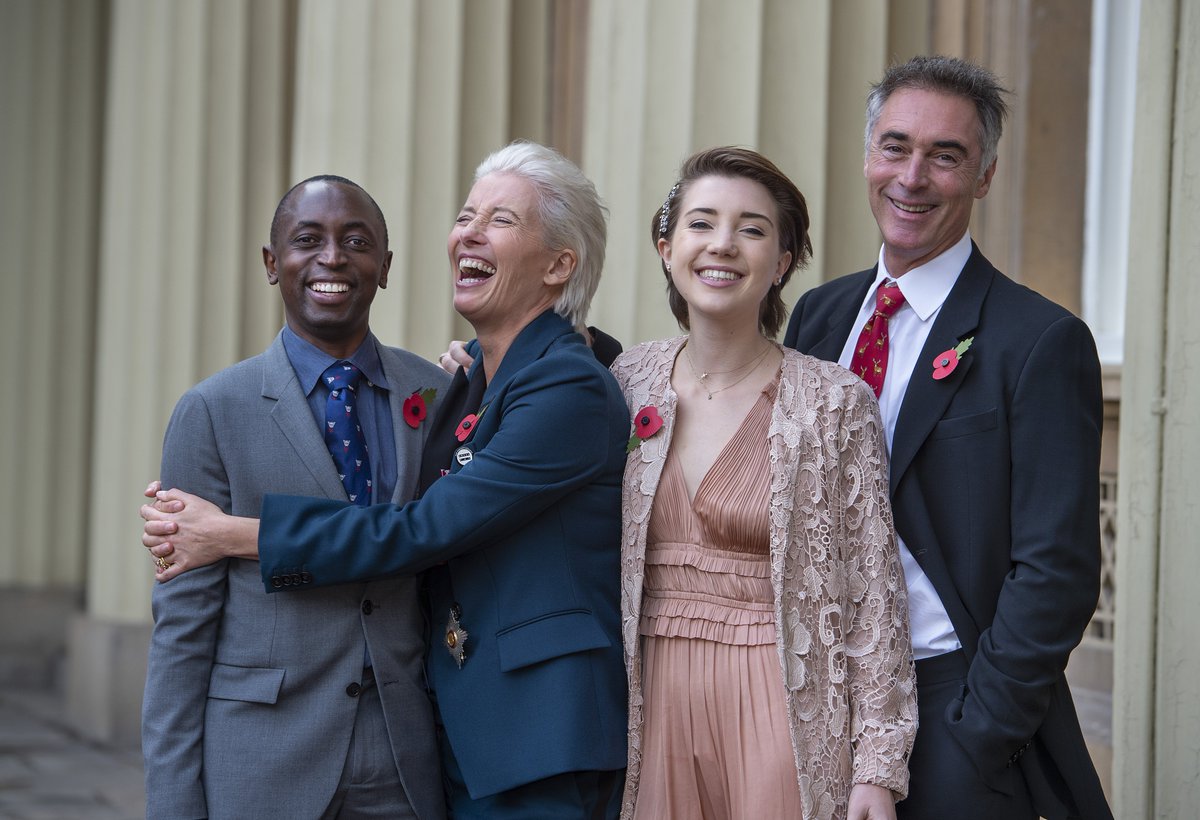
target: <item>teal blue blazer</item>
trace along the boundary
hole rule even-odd
[[[429,575],[430,644],[427,670],[448,738],[473,800],[565,772],[621,769],[626,763],[626,682],[620,636],[620,492],[631,421],[617,384],[566,320],[547,310],[519,333],[483,394],[482,411],[462,445],[470,455],[452,459],[449,474],[435,481],[419,501],[362,508],[323,499],[267,495],[263,501],[259,545],[262,578],[268,591],[293,594],[314,587],[435,569]],[[446,644],[447,621],[453,607],[467,636],[461,669]],[[479,360],[470,378],[485,378]]]

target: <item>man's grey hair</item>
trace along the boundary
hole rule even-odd
[[[867,98],[865,138],[865,151],[869,154],[873,132],[887,99],[895,92],[902,89],[915,89],[932,91],[964,97],[974,104],[980,125],[980,143],[982,148],[981,177],[995,160],[1004,122],[1009,110],[1004,98],[1008,92],[992,72],[974,63],[958,58],[942,56],[919,56],[888,68],[880,82],[872,86]]]
[[[555,312],[568,320],[580,332],[586,331],[586,318],[604,266],[607,231],[607,210],[600,199],[593,184],[574,163],[548,147],[530,141],[516,141],[486,157],[475,170],[475,182],[492,173],[507,173],[519,176],[531,182],[537,192],[538,212],[546,245],[554,249],[570,249],[577,255],[577,265],[554,307]]]

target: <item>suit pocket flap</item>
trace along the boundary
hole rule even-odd
[[[217,663],[213,666],[210,678],[209,697],[226,700],[234,700],[272,704],[276,703],[285,673],[283,669],[253,667],[241,667]]]
[[[573,610],[548,615],[507,629],[497,635],[497,648],[501,670],[506,672],[553,658],[573,653],[608,647],[612,644],[592,614],[584,610]]]
[[[931,434],[930,439],[940,439],[958,437],[994,429],[998,426],[998,414],[995,408],[984,412],[963,416],[942,419],[935,427]]]

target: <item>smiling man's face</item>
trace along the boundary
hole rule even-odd
[[[340,183],[322,180],[309,182],[293,193],[283,217],[275,247],[262,248],[269,283],[279,285],[289,328],[302,338],[335,357],[344,358],[354,353],[368,331],[370,307],[378,289],[386,286],[391,257],[376,210],[363,190]]]
[[[996,165],[981,169],[982,152],[979,120],[973,103],[965,97],[930,90],[906,88],[894,91],[884,104],[872,134],[864,168],[870,205],[884,239],[884,259],[891,276],[900,276],[951,248],[967,231],[974,201],[987,193]]]

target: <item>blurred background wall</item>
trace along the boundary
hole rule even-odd
[[[815,259],[784,294],[790,302],[818,282],[874,264],[880,240],[864,196],[862,114],[866,90],[890,62],[932,52],[965,56],[991,67],[1015,93],[992,193],[977,206],[971,233],[997,267],[1083,316],[1095,332],[1105,365],[1104,588],[1096,618],[1069,670],[1097,761],[1121,817],[1182,816],[1199,800],[1200,653],[1193,638],[1200,610],[1191,580],[1200,574],[1200,512],[1189,490],[1190,465],[1200,459],[1200,382],[1186,379],[1200,337],[1187,305],[1200,303],[1196,134],[1200,125],[1197,7],[1188,0],[216,0],[0,0],[0,338],[10,376],[0,398],[5,471],[0,482],[0,684],[61,690],[66,718],[82,733],[109,742],[136,746],[153,574],[139,541],[140,489],[156,474],[163,427],[177,397],[196,381],[265,347],[283,322],[279,299],[265,282],[260,255],[275,203],[292,182],[319,172],[349,176],[373,193],[387,216],[395,256],[389,288],[376,300],[371,324],[381,339],[431,357],[470,330],[452,311],[444,239],[480,158],[516,137],[548,143],[579,163],[610,207],[608,262],[590,320],[629,344],[675,333],[646,226],[686,156],[697,148],[730,142],[755,147],[774,159],[804,190],[814,217]]]

